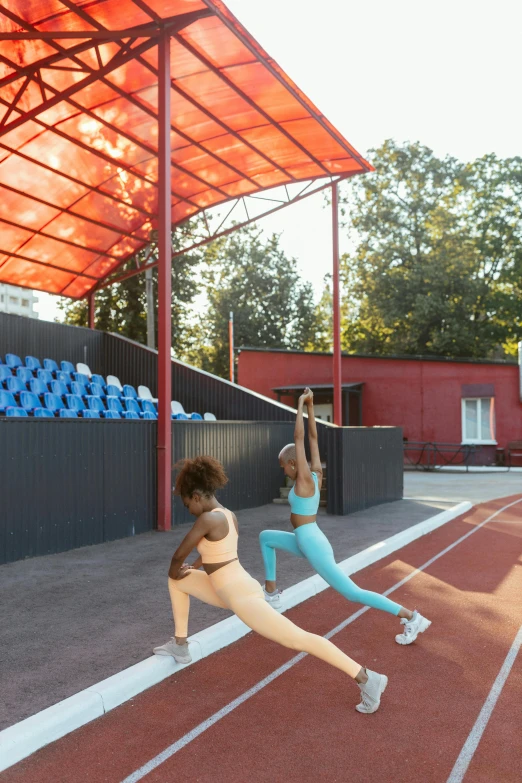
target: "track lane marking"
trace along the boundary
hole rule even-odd
[[[189,744],[203,733],[299,662],[306,657],[306,653],[299,653],[269,675],[184,735],[178,740],[123,780],[122,783],[136,783]],[[495,512],[462,536],[381,594],[388,596],[479,530],[500,514],[515,505],[522,502],[522,498],[518,498]],[[366,606],[351,615],[345,620],[326,634],[323,638],[330,639],[370,609]],[[457,783],[458,779],[453,780],[446,783]]]
[[[461,783],[473,758],[500,695],[510,673],[522,643],[522,626],[521,626],[498,674],[485,702],[448,778],[446,783]]]

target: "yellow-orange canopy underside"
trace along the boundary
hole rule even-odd
[[[158,35],[167,27],[171,33],[171,179],[173,224],[177,224],[207,208],[239,196],[298,181],[370,171],[372,167],[356,152],[218,0],[3,0],[0,7],[0,281],[76,298],[84,296],[148,241],[157,215],[157,183]]]

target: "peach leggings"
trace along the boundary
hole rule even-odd
[[[288,648],[308,653],[328,663],[354,678],[362,667],[323,637],[305,631],[280,614],[266,602],[260,584],[245,571],[238,561],[233,561],[210,575],[200,570],[193,571],[180,581],[169,578],[169,590],[173,611],[176,637],[187,637],[190,595],[208,604],[232,610],[247,626],[261,635]]]

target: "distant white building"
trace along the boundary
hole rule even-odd
[[[24,316],[38,319],[39,315],[34,306],[38,302],[38,298],[32,290],[27,289],[0,283],[0,312]]]

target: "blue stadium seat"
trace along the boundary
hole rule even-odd
[[[60,365],[61,369],[63,372],[67,372],[70,376],[76,372],[74,365],[70,362],[66,361],[61,361]]]
[[[57,361],[51,360],[53,359],[44,358],[43,363],[44,368],[50,372],[53,373],[57,374],[59,372],[59,368],[56,362]]]
[[[149,401],[151,400],[142,399],[141,402],[142,409],[144,413],[148,412],[154,414],[155,419],[157,416],[157,411],[155,406],[153,402]]]
[[[0,390],[0,412],[5,412],[7,407],[18,407],[16,403],[15,399],[12,393],[8,391]]]
[[[61,409],[65,408],[65,405],[61,397],[54,393],[48,393],[44,395],[44,403],[46,408],[53,414]]]
[[[78,383],[83,385],[85,388],[90,382],[90,380],[88,376],[84,374],[78,372],[74,372],[73,375],[74,381]]]
[[[59,411],[59,414],[60,418],[78,418],[77,410],[67,409],[64,408]]]
[[[57,380],[53,380],[51,383],[51,389],[53,393],[59,397],[65,397],[65,395],[69,393],[69,389],[67,385],[61,381]]]
[[[70,410],[81,411],[85,410],[86,406],[81,396],[75,393],[66,395],[67,406]]]
[[[35,395],[41,396],[48,392],[49,390],[47,386],[44,382],[37,378],[33,378],[29,383],[30,389]]]
[[[14,354],[7,353],[5,359],[6,359],[6,363],[9,367],[13,368],[22,367],[23,363],[20,357]]]
[[[93,396],[102,398],[106,396],[102,385],[96,382],[89,384],[88,388],[89,394]]]
[[[124,385],[123,386],[123,397],[125,398],[129,398],[138,399],[138,395],[135,389],[132,385],[126,384]]]
[[[121,414],[123,410],[119,397],[113,396],[107,396],[107,406],[109,410],[115,411]]]
[[[26,391],[21,391],[20,396],[20,406],[27,410],[29,412],[33,412],[36,408],[40,408],[41,404],[40,400],[37,395],[32,392]]]
[[[143,413],[143,419],[146,420],[156,420],[157,418],[156,414],[154,413],[149,410],[148,410]]]
[[[105,418],[108,419],[119,419],[121,418],[120,413],[119,411],[113,410],[107,410],[105,414]]]
[[[92,374],[91,379],[91,383],[95,383],[99,384],[102,388],[105,388],[105,380],[102,375],[96,374]]]
[[[25,366],[33,372],[41,368],[41,364],[39,359],[33,356],[25,356]]]
[[[121,393],[117,386],[112,385],[108,385],[106,388],[106,392],[108,397],[111,396],[117,397],[117,398],[121,397]]]
[[[203,418],[199,413],[195,412],[191,413],[189,418],[192,420],[203,420]]]
[[[6,417],[28,417],[28,414],[26,410],[21,408],[15,407],[8,407],[5,411]]]
[[[34,416],[38,418],[45,418],[43,417],[53,418],[53,414],[49,409],[39,407],[41,408],[36,408],[34,411]]]
[[[172,414],[172,419],[181,420],[188,420],[189,418],[186,414],[182,413],[175,413],[177,414]]]
[[[89,410],[99,412],[105,412],[105,406],[100,396],[87,396],[86,399]]]
[[[123,403],[127,412],[132,412],[136,413],[139,418],[143,414],[136,399],[127,397],[124,397],[122,400]]]
[[[11,369],[7,366],[2,364],[1,366],[0,364],[0,382],[1,382],[5,381],[11,377],[13,377],[12,374]]]
[[[125,419],[139,420],[139,415],[134,411],[125,411],[123,415]]]
[[[100,418],[100,412],[96,410],[92,410],[88,409],[90,410],[85,410],[83,413],[83,418],[98,419]]]
[[[25,384],[29,383],[33,376],[32,372],[28,368],[22,367],[18,367],[16,371],[16,376]]]
[[[87,390],[85,386],[81,383],[74,381],[71,384],[71,393],[78,396],[83,397],[87,395]]]
[[[9,378],[7,378],[6,385],[7,390],[13,394],[19,394],[23,391],[28,391],[26,386],[18,377],[12,376]]]
[[[69,387],[71,383],[71,378],[70,373],[63,371],[59,371],[56,375],[56,379],[61,382],[65,384]]]
[[[41,381],[48,386],[52,383],[53,379],[52,372],[46,369],[37,369],[37,378]]]

